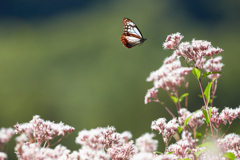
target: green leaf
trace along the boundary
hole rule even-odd
[[[201,71],[196,68],[193,67],[192,72],[194,76],[198,79],[199,79],[201,75]]]
[[[205,149],[195,152],[194,153],[196,157],[197,158],[203,153],[207,151],[207,149]]]
[[[175,105],[178,101],[178,98],[174,96],[171,96],[171,99],[174,101]]]
[[[197,138],[201,138],[202,137],[202,133],[196,133],[195,137]]]
[[[182,127],[178,127],[178,132],[181,133],[183,129]]]
[[[224,157],[231,160],[237,159],[236,158],[234,154],[230,152],[226,152],[222,157]]]
[[[183,99],[184,98],[189,95],[189,93],[185,93],[182,95],[181,96],[179,99],[180,103]]]
[[[184,129],[186,127],[188,122],[195,113],[199,111],[200,110],[197,110],[191,114],[184,122]]]
[[[201,94],[197,95],[201,98],[203,97]]]
[[[197,146],[200,147],[204,147],[208,148],[211,152],[213,152],[217,154],[219,153],[218,147],[213,143],[209,142],[206,142],[200,145]]]
[[[205,118],[207,124],[209,124],[210,121],[206,110],[205,109],[201,109],[202,112]]]
[[[171,151],[173,152],[169,152],[166,154],[171,154],[175,152],[176,151]]]
[[[157,151],[156,151],[153,153],[160,155],[164,153]]]
[[[212,84],[215,79],[213,79],[207,86],[205,89],[204,94],[207,101],[207,105],[210,101],[211,89]]]
[[[210,107],[209,110],[209,118],[211,118],[211,113],[212,107]]]
[[[221,74],[221,72],[207,72],[203,74],[202,79],[206,77],[211,74],[217,74],[215,73]]]
[[[206,77],[211,74],[213,73],[211,72],[207,72],[203,74],[202,79]]]
[[[184,129],[186,127],[188,122],[191,118],[193,115],[192,113],[184,122]]]

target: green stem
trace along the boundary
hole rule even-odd
[[[208,108],[208,102],[206,102],[206,101],[203,90],[201,82],[201,79],[199,79],[199,84],[201,89],[203,100],[204,100],[205,108],[207,112],[210,122],[208,123],[210,123],[210,127],[213,139],[214,144],[215,142],[214,133],[211,120],[210,117],[209,111]]]

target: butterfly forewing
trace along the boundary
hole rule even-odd
[[[123,24],[124,30],[123,28],[123,33],[120,39],[123,44],[126,48],[130,48],[144,42],[147,39],[143,38],[143,37],[140,31],[137,26],[136,26],[134,22],[127,18],[124,18],[122,22]]]

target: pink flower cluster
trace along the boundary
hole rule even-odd
[[[166,124],[166,119],[164,118],[160,118],[152,122],[151,127],[151,129],[156,130],[163,135],[163,139],[165,143],[168,143],[172,137],[178,130],[179,124],[178,125],[177,120],[178,119],[174,118],[167,123]]]
[[[1,128],[0,131],[0,146],[5,144],[9,142],[9,141],[15,133],[14,134],[14,130],[11,128]]]
[[[2,160],[7,159],[7,154],[3,153],[5,152],[0,152],[0,160]]]
[[[240,136],[236,134],[232,133],[231,133],[227,135],[222,139],[219,139],[218,142],[218,146],[223,153],[227,152],[231,152],[238,158],[240,158]]]
[[[187,131],[183,131],[182,134],[182,139],[178,141],[174,144],[172,144],[167,148],[167,152],[173,152],[172,154],[178,157],[178,159],[195,159],[195,155],[194,154],[195,150],[194,149],[196,146],[196,140],[193,139],[191,133],[190,133]]]
[[[188,67],[181,67],[181,63],[180,60],[176,59],[176,57],[177,56],[173,55],[164,60],[164,64],[157,70],[150,73],[150,75],[147,79],[147,81],[154,81],[154,87],[157,88],[162,88],[160,89],[175,91],[175,89],[176,87],[181,85],[185,80],[185,75],[189,74],[192,70],[192,68]],[[146,99],[145,102],[146,104]]]
[[[52,149],[49,145],[45,145],[49,142],[48,141],[53,139],[56,135],[65,135],[64,132],[72,132],[73,128],[69,126],[61,124],[61,125],[51,122],[42,120],[39,116],[34,116],[30,123],[19,124],[15,125],[15,133],[21,133],[20,137],[16,137],[17,144],[15,148],[15,152],[19,160],[33,160],[37,159],[42,160],[48,159],[55,160],[61,159],[68,160],[87,160],[91,159],[102,160],[109,160],[110,158],[113,160],[134,160],[141,159],[142,155],[146,157],[146,154],[149,159],[158,160],[177,160],[177,157],[173,155],[158,155],[153,153],[157,150],[158,141],[153,139],[154,134],[147,133],[138,138],[135,143],[131,140],[132,136],[131,132],[126,131],[122,133],[117,133],[114,127],[99,128],[88,130],[84,130],[79,132],[76,138],[76,143],[83,145],[78,151],[74,151],[71,153],[66,147],[59,145]],[[176,127],[175,121],[170,121],[166,126],[164,133],[166,134],[173,132],[171,125]],[[3,153],[0,158],[6,158],[6,155]],[[45,144],[43,146],[39,143],[45,140]],[[42,134],[42,139],[39,139],[41,132]],[[51,135],[51,137],[47,136]]]
[[[148,152],[141,152],[141,153],[134,155],[134,157],[130,160],[176,160],[178,159],[177,156],[176,156],[172,154],[167,154],[157,155],[153,156],[153,154]]]
[[[216,147],[214,144],[211,149],[210,147],[211,152],[207,151],[207,148],[203,147],[195,149],[193,149],[194,151],[197,150],[205,150],[198,158],[198,160],[220,160],[218,159],[224,160],[228,160],[228,158],[225,158],[221,156],[229,152],[234,154],[237,160],[238,159],[240,158],[240,136],[236,134],[232,133],[231,133],[222,138],[223,139],[218,139],[216,143]]]
[[[211,117],[210,119],[213,124],[218,128],[221,124],[225,125],[228,121],[230,125],[231,124],[233,120],[239,117],[240,113],[240,107],[234,109],[227,107],[224,108],[220,114],[219,115],[218,108],[214,107],[212,107],[211,112]]]
[[[219,72],[223,69],[221,68],[225,65],[222,63],[221,64],[222,58],[223,57],[219,56],[214,58],[213,57],[206,62],[203,67],[207,72]],[[207,77],[210,78],[212,81],[215,77],[217,79],[222,75],[218,73],[214,73],[212,74],[211,74]]]
[[[222,57],[221,56],[217,56],[219,57],[212,58],[207,61],[204,65],[203,68],[208,72],[219,72],[223,69],[221,68],[225,65],[223,63],[219,63],[222,61]],[[215,74],[211,74],[208,76],[212,81],[215,77],[217,80],[220,76],[220,74],[218,73],[213,73]]]
[[[100,153],[100,151],[103,155],[103,150],[104,150],[108,151],[105,154],[105,158],[108,159],[110,158],[114,160],[127,160],[134,159],[140,155],[138,154],[147,153],[151,154],[152,159],[154,155],[150,152],[156,151],[158,142],[157,140],[153,140],[154,134],[151,134],[147,133],[140,137],[136,140],[136,144],[134,144],[132,140],[130,140],[132,136],[130,132],[126,131],[120,134],[120,133],[115,132],[115,128],[113,127],[108,127],[106,128],[100,128],[92,129],[88,131],[86,130],[80,131],[77,138],[76,139],[76,143],[82,144],[82,148],[80,150],[80,157],[85,157],[85,159],[90,159],[94,157],[93,155],[98,155],[95,153]]]
[[[5,151],[7,147],[6,147],[8,142],[9,142],[13,135],[15,134],[13,129],[11,128],[4,128],[4,127],[0,129],[0,156],[0,160],[8,159],[7,158],[7,154],[3,152],[1,152],[1,151]]]
[[[90,131],[86,130],[81,131],[78,133],[78,137],[76,139],[76,143],[80,144],[84,146],[88,146],[90,148],[94,150],[100,150],[104,148],[107,149],[112,146],[114,145],[118,145],[120,142],[121,135],[120,134],[115,132],[116,129],[113,127],[108,127],[106,128],[99,128],[88,130]]]
[[[220,114],[219,118],[220,117],[226,121],[230,122],[228,123],[231,124],[234,119],[238,118],[238,116],[240,113],[240,109],[238,108],[234,109],[227,107],[225,107]]]
[[[201,126],[203,124],[204,124],[202,111],[200,111],[200,110],[195,113],[191,113],[185,108],[183,108],[178,111],[179,114],[178,121],[181,127],[182,126],[183,126],[186,119],[191,116],[191,117],[187,124],[192,128],[197,128]]]
[[[180,33],[174,33],[176,34],[169,35],[166,40],[163,44],[164,49],[173,49],[175,50],[174,53],[176,56],[183,57],[189,62],[193,62],[195,64],[194,67],[198,68],[202,68],[206,60],[204,57],[205,56],[209,56],[211,57],[220,53],[223,51],[221,48],[213,48],[215,47],[211,46],[211,43],[207,41],[197,40],[193,39],[191,43],[187,42],[184,42],[180,43],[183,37]]]
[[[163,44],[164,49],[176,49],[181,41],[184,37],[178,32],[171,35],[168,35],[164,43]]]
[[[33,117],[33,118],[29,123],[19,124],[18,124],[14,126],[16,135],[17,134],[22,134],[22,135],[16,138],[17,144],[15,148],[15,151],[17,155],[19,160],[33,160],[37,159],[41,160],[46,159],[53,159],[51,160],[63,159],[74,160],[75,154],[76,156],[75,152],[71,154],[69,150],[64,147],[60,145],[59,145],[53,149],[49,148],[50,144],[50,141],[54,138],[58,136],[62,136],[62,138],[66,135],[66,131],[68,134],[74,131],[74,128],[63,123],[62,122],[58,123],[56,123],[48,121],[44,121],[44,120],[40,118],[41,117],[37,115]],[[41,147],[41,145],[43,142],[45,146]]]
[[[25,133],[28,137],[29,141],[36,141],[40,146],[43,142],[47,142],[57,136],[61,136],[59,135],[65,136],[66,132],[69,133],[73,132],[74,130],[74,128],[68,125],[64,125],[64,123],[60,122],[61,123],[56,123],[48,121],[44,121],[44,120],[40,118],[41,117],[37,115],[33,117],[33,119],[29,122],[31,123],[18,124],[14,126],[16,134],[20,134]],[[33,135],[33,137],[30,136]]]
[[[27,143],[23,145],[19,148],[16,151],[19,160],[43,160],[47,159],[56,160],[62,159],[69,160],[75,160],[80,159],[79,155],[74,152],[70,154],[70,149],[69,151],[66,147],[59,145],[54,148],[55,149],[47,148],[43,148],[39,147],[37,143]]]
[[[107,150],[107,151],[110,156],[112,160],[129,160],[135,153],[133,142],[134,141],[130,141],[129,143],[124,144],[121,146],[113,146]]]
[[[108,155],[106,154],[105,158],[107,158],[111,157],[111,159],[129,159],[134,153],[134,151],[133,142],[129,141],[129,140],[132,136],[130,132],[124,132],[120,134],[114,131],[117,130],[113,127],[109,127],[105,128],[98,128],[89,130],[89,131],[85,130],[81,131],[78,133],[78,137],[76,139],[76,143],[78,143],[82,145],[83,146],[81,150],[80,151],[81,155],[79,156],[85,156],[85,157],[90,154],[85,154],[87,150],[92,153],[97,152],[102,152],[103,149],[107,150]]]
[[[145,104],[146,104],[152,101],[158,102],[159,101],[157,96],[158,90],[153,87],[154,88],[149,89],[145,97],[145,102],[144,100]],[[155,100],[152,100],[153,99]]]
[[[139,153],[140,152],[152,152],[157,150],[158,142],[158,141],[153,139],[154,135],[155,136],[153,133],[149,134],[151,133],[146,133],[137,139],[136,140],[136,147]]]
[[[213,48],[215,47],[211,46],[211,43],[207,41],[198,40],[194,40],[193,38],[192,43],[186,42],[180,43],[180,44],[177,50],[174,51],[174,54],[178,55],[177,56],[186,58],[189,62],[194,62],[195,66],[194,67],[198,68],[202,68],[203,64],[207,60],[203,57],[208,56],[213,56],[222,52],[223,50],[219,48]]]

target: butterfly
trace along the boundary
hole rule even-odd
[[[140,31],[136,25],[133,21],[127,18],[123,18],[122,22],[123,24],[123,34],[122,34],[120,39],[123,44],[123,46],[127,48],[131,48],[139,44],[141,44],[146,40],[148,39],[144,38],[143,37]]]

